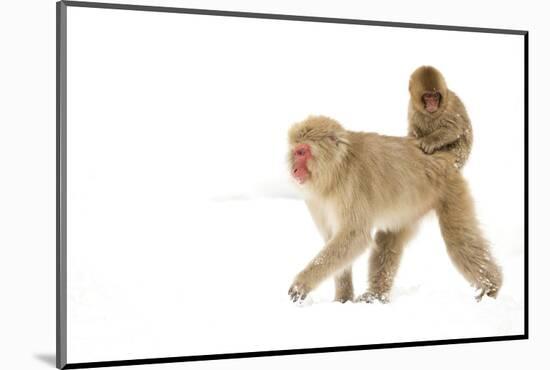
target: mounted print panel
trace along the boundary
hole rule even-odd
[[[270,353],[341,347],[378,346],[417,342],[516,339],[525,337],[526,279],[525,178],[526,172],[525,35],[520,33],[479,32],[285,19],[266,19],[265,15],[235,16],[73,6],[62,4],[66,13],[66,122],[66,151],[62,153],[66,167],[66,208],[60,207],[66,221],[66,293],[66,360],[67,364],[214,355]],[[333,118],[347,130],[406,137],[408,130],[409,79],[413,70],[424,65],[434,66],[444,75],[447,86],[459,96],[471,121],[472,149],[460,175],[468,183],[475,210],[480,227],[503,277],[497,299],[486,296],[476,302],[478,281],[468,281],[449,257],[435,211],[427,211],[404,251],[392,288],[382,300],[336,302],[333,277],[350,264],[323,260],[318,263],[332,266],[297,304],[287,294],[296,277],[326,244],[305,203],[312,191],[290,175],[288,133],[292,125],[316,114]],[[369,258],[378,249],[366,238],[353,264],[354,299],[369,291]],[[366,152],[379,150],[376,158],[389,158],[388,169],[408,163],[420,173],[445,147],[395,159],[388,146],[378,149],[368,141]],[[396,192],[390,221],[369,225],[373,239],[377,231],[396,228],[405,206]],[[357,192],[374,184],[396,185],[389,171],[365,171],[364,184],[348,191]],[[336,216],[334,235],[348,216]],[[458,239],[469,242],[457,220]],[[461,212],[462,206],[455,204],[450,217]],[[403,195],[415,185],[403,182]],[[310,177],[317,174],[309,164]]]

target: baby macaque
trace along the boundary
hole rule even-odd
[[[452,91],[448,89],[444,77],[436,68],[429,66],[422,66],[415,70],[410,78],[409,85],[410,100],[408,111],[408,135],[416,138],[421,149],[428,154],[441,150],[453,153],[455,157],[454,167],[461,169],[468,159],[471,149],[473,138],[472,127],[465,107],[459,97]]]

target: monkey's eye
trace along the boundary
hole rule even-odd
[[[297,151],[296,154],[296,155],[301,156],[303,156],[305,153],[303,149],[301,149]]]

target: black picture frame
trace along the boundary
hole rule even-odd
[[[181,362],[304,354],[392,348],[518,340],[529,339],[528,263],[528,188],[528,162],[529,98],[528,94],[529,72],[529,32],[525,30],[517,30],[392,22],[293,15],[213,10],[91,2],[69,1],[58,1],[56,5],[56,172],[56,367],[60,369],[70,369]],[[469,32],[503,34],[523,36],[524,42],[524,218],[524,309],[524,334],[518,335],[468,338],[359,345],[249,352],[213,354],[192,356],[183,356],[74,363],[67,363],[67,183],[67,7],[76,7],[171,13],[191,14],[224,17],[232,17],[342,24],[437,30],[456,32]]]

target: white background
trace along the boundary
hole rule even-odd
[[[1,90],[7,110],[2,111],[2,161],[4,180],[2,184],[2,223],[5,227],[1,244],[6,255],[2,260],[6,264],[3,268],[6,295],[13,304],[4,304],[3,343],[13,367],[38,368],[52,365],[48,361],[54,352],[54,250],[55,242],[54,191],[55,187],[54,164],[54,109],[55,103],[54,4],[44,2],[32,7],[30,2],[20,6],[21,17],[15,17],[12,13],[2,25],[3,37],[14,36],[6,41],[13,51],[2,63],[7,63],[3,70],[9,85]],[[196,368],[223,368],[305,366],[333,367],[343,362],[357,368],[382,363],[389,366],[421,361],[423,366],[438,368],[449,361],[448,368],[479,366],[509,367],[534,360],[545,343],[547,320],[543,314],[547,309],[543,290],[536,290],[548,277],[543,265],[547,253],[543,248],[546,241],[532,233],[531,252],[532,304],[531,319],[535,322],[531,329],[531,340],[526,342],[500,343],[393,350],[262,359],[253,359],[193,364],[163,365]],[[235,1],[234,6],[226,9],[336,16],[358,18],[512,28],[527,28],[532,31],[532,57],[531,74],[536,76],[537,85],[532,83],[531,105],[543,108],[545,98],[542,88],[547,76],[541,67],[547,64],[547,56],[542,53],[546,41],[541,9],[528,8],[525,4],[507,7],[500,2],[494,6],[477,4],[470,7],[461,3],[462,8],[445,15],[437,6],[402,5],[401,9],[389,3],[377,4],[376,10],[342,3],[338,8],[304,3],[290,5],[279,2],[256,7]],[[532,154],[539,150],[532,162],[542,171],[545,146],[536,144],[544,138],[544,128],[536,125],[540,120],[538,109],[531,111]],[[537,206],[531,209],[542,214],[539,210],[545,199],[536,191],[544,188],[545,179],[538,171],[537,182],[531,181],[531,197],[537,196]],[[207,5],[190,2],[179,2],[180,6],[198,7]],[[531,229],[544,220],[531,217]],[[212,8],[222,8],[222,3],[208,2]]]
[[[315,23],[78,8],[68,7],[68,363],[201,354],[523,334],[523,37],[516,36]],[[475,127],[475,150],[465,173],[471,182],[480,217],[505,273],[505,284],[498,301],[473,302],[475,293],[451,266],[433,216],[424,223],[416,240],[408,247],[396,283],[393,304],[383,307],[334,303],[331,280],[310,295],[314,306],[300,310],[290,304],[285,293],[295,274],[314,256],[323,244],[303,203],[292,190],[285,164],[288,125],[313,113],[330,114],[351,129],[401,135],[406,133],[407,87],[409,73],[425,62],[442,68],[451,87],[458,91],[469,108]],[[355,263],[356,294],[365,290],[365,258]],[[502,213],[502,193],[508,194],[507,213]],[[416,39],[439,48],[418,48]],[[491,95],[482,86],[495,86]]]

